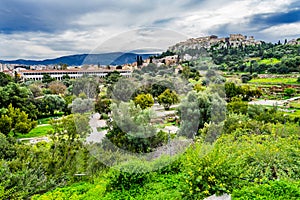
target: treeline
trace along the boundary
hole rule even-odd
[[[218,47],[220,46],[212,47],[209,51],[211,56],[215,64],[219,65],[220,70],[232,71],[264,73],[273,73],[284,74],[292,72],[300,72],[299,64],[300,66],[300,46],[298,45],[279,44],[265,43],[259,44],[261,45],[245,46],[241,45],[237,47]],[[270,59],[278,60],[277,63],[268,62],[270,63],[261,63],[257,60],[266,60]]]
[[[199,74],[197,66],[187,66],[178,74],[174,74],[174,68],[158,67],[151,64],[128,79],[124,79],[116,72],[110,73],[106,78],[84,77],[79,80],[64,79],[61,83],[45,78],[44,83],[36,82],[17,83],[11,80],[0,86],[2,111],[1,117],[6,116],[12,119],[17,115],[28,115],[26,123],[32,122],[42,116],[48,116],[58,112],[64,112],[64,117],[49,121],[53,128],[48,133],[50,141],[30,145],[17,142],[13,134],[0,134],[0,199],[7,199],[172,199],[202,199],[213,194],[230,193],[235,197],[243,197],[242,190],[247,196],[251,190],[259,191],[264,190],[263,186],[273,187],[267,195],[274,195],[287,199],[300,198],[296,189],[299,185],[299,137],[299,118],[286,116],[276,108],[268,108],[248,105],[248,101],[261,95],[261,90],[228,82],[213,70],[209,69],[205,75]],[[163,131],[156,132],[151,120],[151,107],[155,101],[161,104],[167,111],[173,103],[177,103],[178,123],[181,129],[175,134],[169,134]],[[99,127],[91,127],[91,115],[93,111],[99,112],[102,118],[107,119],[106,135],[100,144],[86,143],[86,136]],[[170,154],[161,157],[152,161],[149,157],[138,159],[143,155],[172,145],[180,147],[187,141],[191,142],[184,152],[172,157],[177,152],[173,149],[168,149]],[[191,79],[197,83],[186,82],[186,79]],[[30,104],[32,110],[26,110]],[[12,127],[13,131],[17,131],[17,127]],[[124,150],[130,154],[123,154]],[[113,168],[108,167],[114,164]]]

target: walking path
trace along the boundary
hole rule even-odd
[[[286,103],[300,99],[300,96],[296,97],[295,97],[285,100],[261,100],[253,101],[249,102],[249,105],[258,105],[273,106],[282,106]]]

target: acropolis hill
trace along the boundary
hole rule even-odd
[[[191,49],[209,48],[212,46],[219,45],[224,47],[229,46],[235,47],[239,46],[254,45],[261,44],[261,41],[256,41],[254,37],[255,36],[248,36],[250,37],[240,34],[230,34],[230,37],[218,38],[218,36],[214,35],[203,37],[195,38],[191,38],[183,42],[177,43],[176,45],[169,47],[169,51],[176,52],[176,51],[188,48]]]

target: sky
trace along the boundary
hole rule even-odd
[[[83,1],[67,0],[0,0],[0,60],[21,59],[43,59],[75,54],[108,52],[109,51],[121,51],[140,50],[159,51],[166,50],[168,46],[192,37],[200,37],[214,34],[220,37],[225,37],[232,33],[239,33],[250,36],[254,35],[256,39],[274,43],[279,40],[300,38],[300,1],[294,0],[186,0],[109,0],[87,0]]]

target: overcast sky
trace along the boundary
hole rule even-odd
[[[86,0],[82,1],[68,0],[0,0],[0,59],[15,59],[19,58],[30,59],[38,59],[51,58],[65,55],[95,52],[108,51],[127,51],[131,49],[166,49],[168,45],[188,37],[197,37],[214,34],[221,37],[234,33],[241,33],[247,35],[254,35],[256,39],[274,42],[280,40],[296,38],[300,37],[300,1],[294,0],[246,0],[242,1],[220,0],[114,0],[107,1],[101,0]]]

